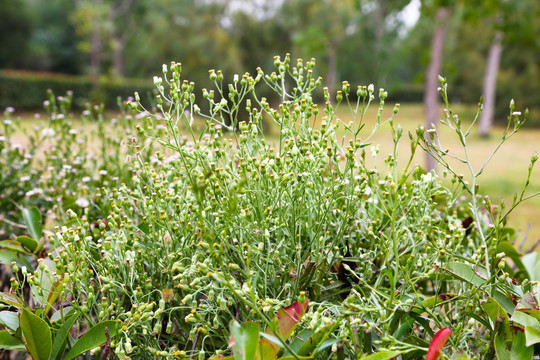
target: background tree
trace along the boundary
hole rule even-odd
[[[15,0],[13,1],[2,1],[0,4],[0,67],[8,68],[23,67],[28,64],[27,58],[31,36],[33,31],[30,12],[26,4],[23,0]]]
[[[423,10],[434,16],[433,34],[432,36],[430,62],[426,75],[424,98],[424,105],[426,117],[426,131],[433,127],[436,127],[439,121],[438,109],[439,103],[439,95],[437,90],[439,86],[438,76],[441,72],[443,59],[443,54],[447,31],[453,4],[452,1],[435,1],[434,4],[424,5]],[[426,169],[429,171],[435,168],[436,161],[426,152]],[[425,134],[429,139],[429,135]]]
[[[322,61],[325,66],[323,70],[326,74],[326,81],[330,94],[335,95],[340,76],[338,68],[339,50],[341,44],[354,30],[354,19],[358,10],[353,0],[292,0],[284,3],[281,16],[286,19],[294,46],[299,57],[309,58],[314,57]]]

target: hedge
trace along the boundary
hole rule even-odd
[[[74,107],[81,107],[86,103],[105,103],[107,108],[112,109],[117,108],[117,97],[126,98],[132,95],[137,90],[144,100],[146,93],[151,93],[154,87],[150,81],[134,79],[113,80],[105,78],[100,78],[97,89],[93,89],[91,78],[87,76],[74,76],[59,74],[4,70],[0,73],[0,108],[13,107],[19,110],[40,110],[43,106],[43,102],[46,98],[47,89],[51,89],[58,96],[62,95],[69,91],[74,92]]]

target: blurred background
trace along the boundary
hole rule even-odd
[[[485,97],[484,110],[472,144],[478,156],[478,167],[489,154],[487,149],[497,145],[492,132],[500,133],[500,126],[506,124],[510,99],[516,99],[516,109],[529,108],[530,114],[524,135],[505,149],[490,172],[486,171],[485,191],[492,196],[511,198],[524,182],[531,153],[539,148],[540,130],[540,87],[540,0],[170,0],[1,0],[0,5],[0,109],[12,107],[19,111],[39,111],[50,87],[58,95],[73,89],[75,105],[104,102],[109,109],[116,109],[117,98],[152,91],[152,76],[161,74],[161,65],[175,61],[183,64],[183,77],[195,82],[198,90],[210,86],[208,69],[221,69],[227,78],[246,72],[254,73],[258,66],[273,72],[273,56],[291,53],[291,58],[317,58],[317,69],[332,93],[341,88],[341,81],[347,80],[352,86],[373,84],[388,90],[388,101],[411,105],[402,107],[402,121],[412,128],[422,122],[436,122],[441,115],[437,92],[439,73],[448,79],[450,102],[461,109],[465,121],[472,121],[481,95]],[[534,224],[529,236],[528,224],[535,223],[540,207],[540,200],[535,199],[510,219],[531,245],[540,237],[540,225]],[[532,192],[540,190],[540,186],[533,173]]]

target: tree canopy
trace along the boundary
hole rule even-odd
[[[254,72],[257,65],[289,52],[295,57],[317,59],[322,76],[327,79],[330,90],[339,87],[341,79],[388,88],[423,85],[430,57],[430,45],[436,10],[440,6],[452,8],[441,71],[451,85],[451,96],[464,102],[477,102],[481,93],[488,55],[496,33],[500,35],[503,48],[496,85],[497,118],[504,119],[504,111],[510,98],[522,99],[522,106],[535,107],[540,101],[539,62],[540,46],[536,19],[540,13],[536,0],[463,1],[367,0],[290,0],[286,1],[254,0],[188,0],[184,1],[160,0],[13,0],[0,4],[0,69],[22,69],[113,77],[146,77],[157,74],[163,63],[174,61],[183,63],[186,74],[204,86],[208,76],[205,69],[214,68],[230,73]],[[416,23],[404,14],[420,14]]]

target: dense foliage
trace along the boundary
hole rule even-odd
[[[313,103],[312,94],[322,81],[313,75],[315,60],[291,62],[289,55],[274,58],[275,72],[237,75],[228,83],[221,71],[209,71],[214,88],[201,90],[209,112],[203,112],[195,95],[195,84],[183,79],[181,63],[163,67],[163,76],[153,78],[158,92],[153,109],[145,109],[138,96],[127,102],[120,132],[128,149],[120,150],[120,141],[99,121],[97,146],[88,143],[87,135],[76,132],[66,113],[71,99],[48,100],[52,126],[34,132],[52,138],[50,152],[27,168],[3,160],[2,167],[48,182],[39,195],[30,194],[15,180],[8,185],[17,205],[39,204],[41,210],[23,208],[22,215],[28,234],[2,242],[3,259],[13,258],[11,288],[0,295],[1,346],[5,349],[26,350],[36,359],[70,359],[86,352],[123,359],[223,357],[269,359],[306,356],[317,359],[370,358],[435,359],[440,352],[454,358],[502,358],[511,351],[520,359],[532,358],[540,324],[538,313],[535,254],[522,257],[511,244],[513,232],[504,226],[507,214],[525,198],[525,191],[507,208],[493,205],[477,192],[477,181],[483,169],[472,169],[469,180],[453,172],[448,153],[438,146],[437,131],[420,129],[409,137],[413,154],[419,146],[432,154],[445,170],[448,186],[435,174],[397,161],[403,131],[396,121],[399,104],[388,119],[381,118],[387,92],[362,85],[353,90],[347,81],[335,95],[323,88],[324,104]],[[384,125],[393,133],[394,147],[387,157],[369,142],[372,134]],[[2,159],[26,157],[13,147],[10,119],[6,119],[2,142]],[[446,122],[462,140],[467,165],[466,130],[458,117],[447,110]],[[514,134],[524,123],[512,107],[508,130],[500,143]],[[39,216],[49,208],[55,230],[45,238]],[[260,88],[270,88],[282,99],[277,107],[258,95]],[[337,106],[348,106],[354,119],[345,123],[335,115]],[[280,134],[265,136],[262,119],[276,122]],[[366,109],[377,100],[377,119],[365,119]],[[100,110],[89,108],[83,116],[100,116]],[[441,92],[446,101],[446,83],[441,78]],[[84,152],[98,148],[97,157]]]
[[[73,106],[78,109],[84,109],[87,103],[103,103],[110,110],[118,107],[118,98],[124,99],[130,96],[137,89],[147,100],[153,89],[151,82],[131,79],[116,80],[104,78],[100,80],[98,88],[94,88],[90,78],[86,76],[69,76],[57,74],[11,71],[0,71],[0,108],[12,108],[20,110],[39,110],[43,108],[43,98],[47,91],[52,91],[57,94],[64,94],[69,91],[73,94],[76,102]]]
[[[202,1],[139,0],[135,1],[107,0],[16,0],[0,4],[0,69],[18,69],[92,75],[95,88],[98,78],[151,77],[158,66],[173,59],[180,62],[199,86],[210,87],[205,70],[218,67],[227,73],[254,72],[257,66],[271,66],[271,55],[291,51],[295,57],[319,59],[319,70],[328,80],[328,87],[335,90],[343,79],[357,83],[377,83],[402,102],[408,99],[395,91],[404,84],[408,87],[423,84],[430,55],[430,47],[436,7],[445,6],[451,10],[448,38],[445,45],[445,63],[441,71],[454,87],[452,95],[455,100],[475,104],[482,93],[482,86],[489,50],[495,34],[503,34],[501,65],[497,83],[497,120],[504,123],[506,116],[506,105],[512,97],[532,109],[539,103],[538,77],[538,16],[540,8],[536,0],[453,1],[369,0],[302,0],[276,1],[272,0]],[[88,94],[76,92],[77,96],[89,98]],[[533,111],[531,120],[539,122]],[[18,103],[8,103],[18,109]],[[101,102],[109,98],[103,95]]]

